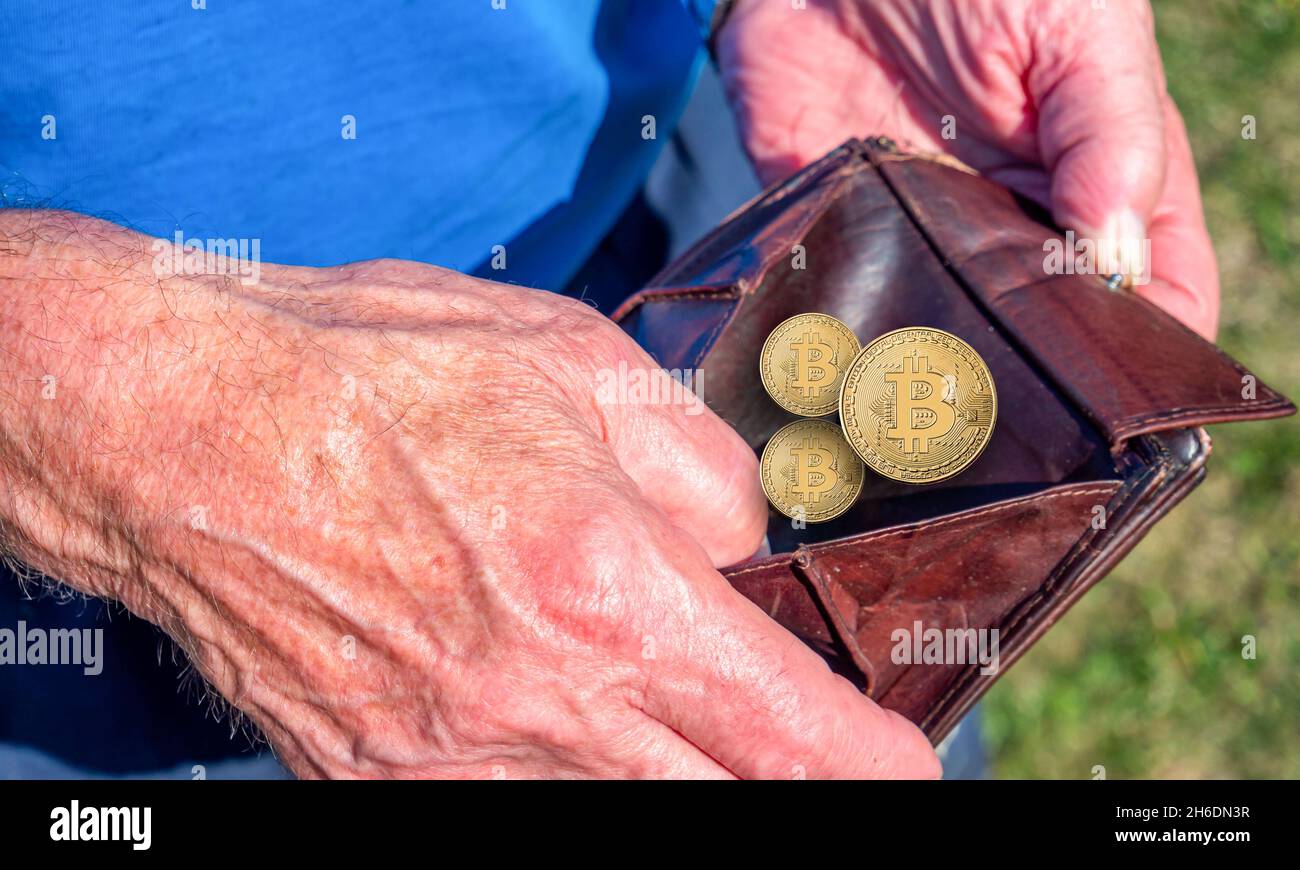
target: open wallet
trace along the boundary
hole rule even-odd
[[[997,629],[1001,673],[1020,656],[1204,477],[1210,444],[1204,424],[1278,417],[1295,412],[1292,404],[1218,349],[1148,302],[1096,275],[1048,274],[1044,242],[1062,235],[1040,208],[951,160],[901,153],[889,140],[851,141],[739,209],[620,307],[613,317],[666,369],[692,370],[699,396],[758,451],[791,416],[768,398],[758,374],[759,351],[772,328],[793,315],[816,311],[841,319],[864,344],[890,330],[921,325],[951,332],[975,348],[992,371],[999,403],[997,424],[987,448],[964,473],[921,487],[871,474],[853,507],[829,523],[801,525],[772,510],[767,531],[773,554],[722,571],[731,584],[882,705],[910,718],[937,745],[997,678],[978,664],[895,663],[896,630]]]

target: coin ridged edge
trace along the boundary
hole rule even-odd
[[[786,511],[772,499],[763,483],[763,477],[768,453],[774,443],[789,429],[801,424],[820,423],[830,427],[833,433],[838,435],[849,447],[850,455],[861,462],[861,458],[843,433],[842,429],[829,421],[818,418],[805,418],[785,424],[770,437],[764,447],[759,464],[760,484],[769,503],[777,512],[790,519],[800,519],[807,523],[821,523],[830,521],[841,516],[855,504],[865,489],[866,471],[867,466],[863,462],[864,468],[856,490],[834,513],[814,519],[808,516],[798,517]]]
[[[787,318],[771,329],[762,346],[758,363],[760,379],[765,391],[774,402],[784,410],[808,419],[821,419],[837,412],[839,405],[839,401],[833,401],[828,409],[822,412],[789,403],[785,397],[777,395],[766,376],[767,367],[764,363],[768,357],[774,340],[784,327],[794,321],[810,316],[826,318],[843,329],[859,348],[851,355],[850,363],[857,358],[863,346],[856,334],[840,319],[822,312],[804,312]]]
[[[863,344],[846,370],[840,388],[837,408],[844,437],[852,450],[863,462],[865,466],[882,477],[912,486],[922,486],[943,481],[962,473],[980,457],[991,441],[996,425],[998,413],[997,391],[991,368],[975,348],[959,336],[937,327],[919,326],[910,326],[888,331]],[[848,431],[845,396],[853,370],[871,347],[892,335],[920,330],[932,332],[946,336],[968,349],[981,364],[987,373],[992,407],[987,436],[966,462],[959,467],[942,475],[923,480],[906,480],[883,472],[867,457],[861,452]]]

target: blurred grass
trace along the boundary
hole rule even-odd
[[[1008,777],[1091,778],[1093,765],[1105,765],[1107,778],[1300,778],[1300,423],[1290,419],[1211,428],[1215,444],[1207,480],[994,687],[983,706],[994,775]],[[1267,382],[1293,398],[1300,396],[1300,0],[1155,0],[1157,28],[1171,91],[1185,116],[1201,176],[1209,226],[1219,256],[1223,289],[1222,346]],[[1257,140],[1242,140],[1242,115],[1256,116]],[[1242,636],[1257,639],[1256,660],[1242,657]]]

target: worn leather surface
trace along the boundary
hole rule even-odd
[[[1210,446],[1201,424],[1285,415],[1295,410],[1285,398],[1256,380],[1253,398],[1243,398],[1244,367],[1132,293],[1109,291],[1101,277],[1046,274],[1043,242],[1059,235],[1036,207],[964,169],[899,152],[883,141],[850,142],[748,204],[668,267],[614,316],[666,368],[696,368],[702,398],[758,450],[791,417],[767,397],[756,374],[759,349],[774,325],[798,312],[819,311],[839,317],[864,341],[895,328],[917,325],[944,328],[972,344],[991,367],[999,396],[998,424],[991,442],[977,461],[959,476],[922,488],[871,476],[857,504],[837,521],[799,529],[773,511],[768,529],[774,555],[723,571],[737,588],[882,704],[911,718],[937,743],[997,677],[974,664],[896,663],[894,634],[900,629],[998,629],[1002,672],[1202,478]]]

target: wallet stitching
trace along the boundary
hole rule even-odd
[[[1243,400],[1242,404],[1195,407],[1186,406],[1154,413],[1146,412],[1135,412],[1122,417],[1102,421],[1090,406],[1082,410],[1112,432],[1117,441],[1126,438],[1125,430],[1135,423],[1146,425],[1196,418],[1202,415],[1221,413],[1234,415],[1290,405],[1289,401],[1266,384],[1259,383],[1259,387],[1268,396],[1252,400]],[[1136,299],[1173,323],[1177,328],[1207,345],[1220,360],[1238,374],[1243,376],[1252,374],[1246,367],[1223,351],[1217,344],[1207,341],[1180,321],[1142,297],[1134,295]],[[989,297],[986,303],[992,308],[1000,305],[1013,310],[1022,310],[1026,305],[1026,299],[1013,300],[1008,298],[1042,284],[1058,280],[1062,276],[1049,276],[1028,281],[1001,291],[994,297]],[[952,264],[953,270],[960,271],[975,257],[968,257]],[[1031,343],[1027,350],[1037,358],[1037,351]],[[1082,407],[1082,401],[1075,401]]]
[[[650,286],[638,291],[622,303],[611,318],[620,323],[643,305],[653,302],[669,302],[681,299],[701,299],[734,298],[737,284],[710,286],[704,289],[688,290],[680,289],[669,286],[662,287]]]
[[[937,521],[924,521],[899,528],[847,539],[823,545],[809,545],[815,555],[821,556],[841,549],[879,541],[919,531],[928,531],[950,525],[976,520],[988,515],[1009,510],[1029,504],[1035,504],[1061,497],[1093,495],[1105,493],[1114,493],[1114,487],[1093,487],[1082,489],[1069,489],[1032,495],[1020,500],[992,505]],[[727,575],[733,577],[786,564],[788,560],[781,560],[738,570]]]
[[[1183,408],[1177,408],[1155,414],[1133,414],[1116,421],[1116,428],[1122,428],[1132,423],[1147,423],[1172,422],[1182,419],[1188,419],[1212,414],[1252,412],[1282,407],[1287,407],[1290,403],[1275,393],[1275,398],[1250,400],[1244,400],[1241,404]]]
[[[1087,555],[1089,546],[1101,535],[1095,534],[1102,530],[1090,529],[1093,534],[1087,536],[1089,543],[1081,548],[1070,558],[1059,563],[1055,570],[1049,573],[1042,586],[1017,606],[1025,608],[1021,616],[1009,622],[1001,622],[1002,633],[1010,634],[1029,619],[1033,606],[1059,587],[1053,583],[1053,578],[1067,575]],[[1123,484],[1112,494],[1112,502],[1115,495],[1120,495],[1119,501],[1113,505],[1113,512],[1118,512],[1126,508],[1141,495],[1148,491],[1152,478],[1158,476],[1158,471],[1154,468],[1146,472],[1125,494]],[[1081,535],[1076,544],[1085,538]]]
[[[1239,405],[1169,411],[1153,414],[1137,412],[1118,419],[1102,417],[1098,409],[1085,402],[1055,376],[1055,369],[1044,363],[1034,341],[1025,342],[1018,329],[1008,325],[1006,308],[1016,308],[1024,304],[1008,298],[1047,281],[1057,280],[1060,276],[1033,279],[999,291],[995,296],[979,292],[968,278],[965,269],[976,256],[982,256],[985,252],[955,260],[946,256],[928,229],[932,217],[912,195],[910,191],[899,189],[877,165],[877,171],[913,224],[956,282],[980,307],[985,309],[990,322],[1000,326],[1010,343],[1035,362],[1053,384],[1115,441],[1123,441],[1132,424],[1154,425],[1218,413],[1238,415],[1244,412]],[[1182,330],[1207,345],[1221,361],[1240,375],[1251,374],[1247,369],[1212,342],[1207,342],[1188,327],[1147,300],[1137,296],[1139,300],[1154,309]],[[1264,404],[1252,405],[1247,412],[1288,406],[1290,402],[1265,384],[1259,384],[1275,398],[1259,400]]]
[[[705,339],[700,351],[696,354],[692,362],[692,369],[699,369],[704,359],[712,349],[720,333],[734,320],[735,314],[740,303],[738,299],[733,299],[724,317],[719,318]]]
[[[845,157],[851,157],[851,149],[845,144],[818,163],[824,162],[825,166],[811,165],[799,174],[765,194],[760,193],[754,200],[741,207],[733,217],[726,220],[712,233],[699,242],[699,250],[688,254],[687,259],[674,270],[674,274],[695,271],[705,257],[715,252],[727,234],[726,229],[742,228],[756,219],[752,216],[756,210],[771,206],[811,186],[814,180],[820,177],[823,171],[840,168],[835,164],[845,164]]]
[[[1019,615],[1008,621],[1000,622],[997,627],[1000,635],[1005,635],[1013,642],[1021,628],[1032,620],[1037,605],[1047,598],[1049,591],[1055,591],[1058,587],[1051,582],[1052,578],[1068,575],[1080,564],[1089,553],[1087,545],[1076,550],[1073,556],[1059,563],[1040,587],[1031,595],[1014,605],[1013,610],[1019,611]],[[1157,474],[1155,468],[1143,475],[1144,479],[1129,488],[1125,494],[1122,483],[1117,489],[1105,490],[1112,493],[1112,503],[1115,495],[1121,495],[1119,502],[1113,506],[1116,511],[1123,509],[1149,490],[1149,479]],[[957,675],[944,693],[936,699],[933,709],[942,715],[943,708],[951,698],[970,684],[969,668]],[[1090,539],[1097,539],[1096,529]],[[973,678],[977,680],[985,675],[979,675]],[[1075,547],[1082,539],[1082,535],[1076,542]]]
[[[1066,496],[1098,494],[1112,491],[1111,487],[1093,487],[1089,489],[1069,489],[1045,494],[1039,493],[1017,501],[986,506],[970,513],[965,513],[934,522],[924,522],[889,531],[870,537],[872,542],[922,530],[928,531],[937,528],[980,518],[985,515],[1015,508],[1027,504],[1034,504]],[[823,548],[820,552],[829,552],[864,541],[855,541],[848,539],[842,542],[837,542]]]
[[[677,291],[668,289],[653,296],[648,296],[640,301],[642,305],[656,302],[670,302],[688,299],[725,299],[732,297],[733,291],[729,288],[721,288],[707,291]]]
[[[1036,606],[1047,597],[1049,589],[1056,589],[1052,583],[1052,578],[1069,575],[1089,554],[1090,541],[1100,537],[1095,528],[1087,546],[1078,547],[1073,556],[1059,564],[1040,588],[1014,608],[1022,613],[1011,621],[998,624],[999,635],[1007,635],[1014,641],[1022,627],[1034,618]],[[1146,496],[1164,475],[1161,465],[1150,469],[1138,478],[1127,491],[1121,486],[1122,497],[1114,508],[1118,511]],[[935,712],[926,719],[925,727],[948,714],[944,708],[952,698],[972,684],[972,680],[980,680],[980,675],[972,678],[970,668],[965,668],[931,707]],[[1122,531],[1116,528],[1111,541],[1118,541]],[[1161,453],[1168,454],[1162,446]]]
[[[1027,505],[1036,505],[1058,498],[1107,494],[1113,499],[1118,490],[1122,489],[1122,483],[1114,486],[1086,486],[1038,494],[1011,502],[987,506],[972,512],[929,523],[913,524],[909,526],[853,539],[849,539],[820,547],[813,546],[813,554],[819,557],[846,547],[875,543],[906,534],[931,530],[961,523],[971,522]],[[935,709],[941,709],[944,703],[956,692],[963,681],[959,677],[941,697],[936,704]],[[773,567],[779,568],[783,562],[774,562],[741,570],[729,575],[733,577]],[[1041,588],[1025,601],[1032,602],[1045,591]],[[887,692],[877,700],[883,699]]]

